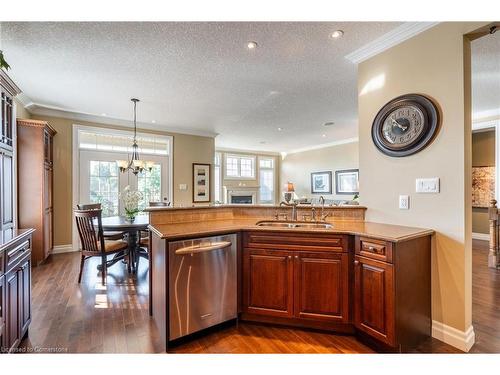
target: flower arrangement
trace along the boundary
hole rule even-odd
[[[130,190],[130,186],[126,186],[124,190],[119,193],[119,198],[123,200],[124,205],[125,213],[127,217],[130,221],[134,220],[138,212],[140,212],[139,207],[139,203],[143,198],[143,194],[138,191]]]

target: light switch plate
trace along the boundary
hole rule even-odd
[[[416,192],[419,193],[439,193],[440,191],[440,180],[437,176],[432,178],[417,178],[416,181]]]
[[[184,191],[188,190],[187,189],[187,184],[179,184],[179,190]]]
[[[399,198],[399,209],[406,210],[410,209],[409,208],[409,196],[407,195],[400,195]]]

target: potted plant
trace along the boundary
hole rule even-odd
[[[10,65],[8,64],[4,58],[3,52],[4,51],[0,50],[0,69],[2,68],[6,70],[8,70],[10,69]]]
[[[136,215],[140,212],[139,207],[139,203],[143,198],[142,193],[138,191],[130,190],[130,186],[126,186],[124,190],[119,193],[119,197],[123,202],[126,216],[129,221],[134,222]]]

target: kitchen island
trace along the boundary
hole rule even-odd
[[[170,311],[169,306],[183,287],[177,285],[180,275],[171,275],[172,244],[191,244],[201,237],[200,249],[216,237],[218,242],[235,242],[235,299],[237,318],[241,320],[319,329],[346,334],[353,334],[380,351],[407,351],[431,334],[430,259],[432,230],[366,222],[364,218],[365,207],[357,206],[325,207],[321,214],[322,222],[312,221],[311,207],[299,207],[299,223],[276,219],[288,215],[290,207],[250,206],[222,206],[218,207],[170,209],[150,208],[151,250],[151,277],[152,289],[150,293],[151,312],[167,350],[171,337],[172,318],[180,321],[178,310]],[[198,301],[191,300],[186,300],[188,314],[197,314],[197,308],[188,306]],[[196,298],[203,298],[210,293],[208,288],[205,294],[198,293]],[[183,252],[183,256],[193,256],[193,253]]]

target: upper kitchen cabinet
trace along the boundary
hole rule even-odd
[[[7,75],[4,71],[0,70],[0,83],[1,105],[1,116],[0,139],[0,148],[10,150],[13,148],[15,114],[14,113],[14,97],[21,92],[15,84]]]
[[[33,238],[32,252],[34,265],[38,265],[47,258],[53,248],[53,138],[57,132],[45,121],[33,120],[22,120],[18,119],[17,124],[18,167],[18,213],[19,227],[36,228]]]

